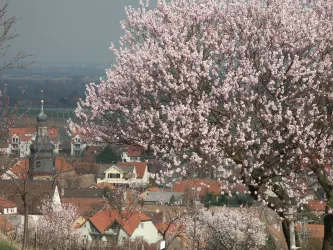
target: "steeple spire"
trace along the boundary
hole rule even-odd
[[[44,102],[43,97],[43,90],[41,90],[41,112],[44,112],[43,107]]]
[[[43,94],[43,90],[41,90],[41,111],[39,115],[37,117],[37,121],[38,123],[45,122],[46,122],[48,118],[47,117],[45,113],[44,112],[44,106],[43,108],[44,103]]]

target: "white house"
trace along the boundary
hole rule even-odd
[[[15,203],[10,201],[3,197],[0,197],[0,213],[5,215],[12,214],[17,214],[17,205]]]
[[[1,151],[11,155],[16,155],[22,158],[22,157],[26,157],[30,155],[30,146],[33,142],[35,140],[36,134],[36,128],[9,128],[9,136],[8,147],[4,148],[1,149]],[[59,153],[59,137],[58,128],[53,127],[49,128],[48,127],[48,132],[51,142],[54,146],[54,153]]]
[[[116,165],[112,164],[106,164],[100,165],[99,171],[97,177],[97,183],[105,182],[114,184],[130,186],[131,187],[145,187],[149,184],[148,163],[146,162],[120,162]]]
[[[93,141],[91,141],[87,142],[80,133],[75,132],[75,133],[72,134],[71,145],[71,155],[73,155],[80,156],[88,146],[103,146],[107,145],[102,141],[102,139],[98,137]]]
[[[140,147],[130,146],[124,150],[121,155],[122,160],[125,162],[139,162],[141,161],[142,153],[142,149]]]
[[[82,234],[84,239],[88,241],[96,240],[105,241],[118,241],[118,244],[120,244],[126,240],[133,240],[138,237],[142,237],[144,240],[150,244],[156,243],[158,241],[162,239],[162,238],[158,231],[152,222],[151,218],[144,214],[140,212],[132,212],[123,216],[119,215],[118,211],[114,210],[106,210],[99,212],[92,217],[87,220],[81,227],[79,232]],[[119,226],[119,237],[117,240],[117,235]],[[122,213],[126,213],[126,211],[122,211]]]

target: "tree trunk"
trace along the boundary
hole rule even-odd
[[[326,214],[324,218],[324,235],[323,246],[322,250],[333,250],[333,215],[331,214]]]
[[[289,250],[290,248],[290,235],[289,224],[290,224],[288,219],[286,217],[284,220],[283,218],[282,225],[283,232],[288,248]]]
[[[288,218],[285,218],[282,222],[282,227],[284,236],[289,250],[290,250],[290,230],[289,225],[290,227],[290,222]],[[296,246],[299,247],[300,245],[300,241],[298,235],[297,231],[296,233],[296,227],[295,230],[295,234],[296,242]],[[331,250],[330,248],[329,250]]]
[[[28,235],[28,208],[25,200],[23,201],[24,203],[24,226],[23,235],[22,246],[22,250],[26,250],[27,249]]]

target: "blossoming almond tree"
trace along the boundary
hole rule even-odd
[[[284,218],[286,214],[286,207],[293,201],[302,202],[302,196],[308,187],[305,175],[313,174],[328,196],[327,211],[333,209],[333,186],[325,167],[331,163],[333,93],[332,76],[333,24],[332,19],[333,1],[323,0],[306,2],[290,0],[248,0],[230,1],[206,0],[174,0],[169,3],[159,0],[156,9],[149,9],[144,3],[138,11],[131,8],[126,9],[128,19],[121,24],[126,33],[120,40],[120,49],[110,46],[116,57],[116,63],[106,73],[108,77],[99,84],[92,83],[87,88],[85,100],[80,101],[76,110],[80,124],[71,123],[71,128],[93,138],[99,137],[110,143],[124,143],[141,146],[152,151],[167,162],[168,171],[158,179],[165,182],[165,176],[187,175],[189,168],[204,169],[222,167],[225,179],[232,180],[231,184],[242,183],[247,186],[252,197],[275,209]],[[323,249],[333,249],[333,215],[328,213],[325,217],[325,236]],[[268,189],[277,196],[278,204],[267,195]],[[283,224],[284,234],[288,236],[288,219]]]
[[[41,211],[42,215],[34,225],[33,223],[31,232],[33,233],[32,237],[36,239],[35,245],[43,249],[50,248],[73,249],[79,247],[82,242],[81,236],[78,231],[74,229],[75,223],[79,216],[77,210],[77,206],[70,204],[63,204],[56,206],[51,203],[53,202],[45,201],[43,203]]]
[[[267,237],[265,230],[265,225],[254,215],[249,218],[249,211],[242,209],[237,209],[223,208],[218,211],[210,211],[202,208],[197,215],[197,221],[196,225],[192,217],[187,217],[182,221],[186,225],[185,232],[188,238],[189,242],[195,242],[196,246],[195,249],[199,249],[200,244],[204,246],[206,250],[220,250],[225,249],[238,250],[249,249],[247,250],[255,249],[259,249],[264,246],[265,246]]]

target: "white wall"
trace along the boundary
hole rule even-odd
[[[137,237],[142,237],[150,244],[156,243],[158,241],[162,239],[161,235],[158,232],[152,221],[144,221],[140,223],[131,236],[130,239],[133,240]]]
[[[15,208],[4,208],[4,214],[17,214],[17,207],[13,207]]]
[[[141,162],[140,157],[129,157],[127,153],[128,152],[123,152],[121,156],[122,160],[126,162]]]

